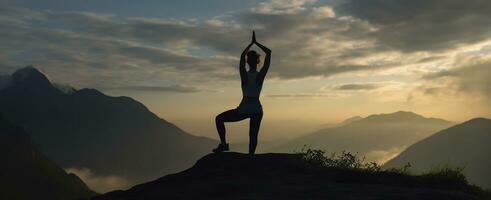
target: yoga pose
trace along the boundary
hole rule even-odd
[[[249,154],[254,155],[257,144],[257,139],[261,121],[263,116],[262,106],[259,100],[259,98],[263,82],[270,66],[271,50],[263,45],[256,41],[254,30],[253,32],[252,41],[241,54],[239,69],[241,81],[241,85],[243,96],[242,100],[237,108],[226,111],[218,115],[215,120],[217,129],[221,142],[217,148],[213,149],[213,152],[217,153],[229,150],[229,146],[226,142],[226,132],[224,124],[226,122],[235,122],[250,118],[249,136],[250,140],[249,145]],[[260,56],[255,50],[249,50],[254,43],[263,50],[266,55],[263,66],[259,72],[257,70],[257,66],[260,62]],[[249,66],[249,70],[246,71],[245,65],[246,61]],[[247,62],[246,59],[246,54],[247,56]]]

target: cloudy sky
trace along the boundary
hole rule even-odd
[[[252,29],[256,29],[258,40],[273,50],[272,64],[262,92],[262,102],[265,112],[265,121],[297,121],[325,123],[335,122],[349,117],[406,110],[432,117],[438,117],[459,122],[478,116],[491,117],[491,1],[485,0],[283,0],[250,1],[226,0],[195,1],[191,0],[167,1],[150,0],[142,1],[118,0],[0,0],[0,74],[9,74],[23,66],[34,65],[45,73],[54,81],[80,88],[96,88],[108,94],[129,96],[141,101],[158,115],[192,132],[203,130],[212,131],[214,115],[237,106],[241,98],[240,85],[237,68],[239,54],[248,43]]]

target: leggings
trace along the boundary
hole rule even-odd
[[[247,114],[238,112],[237,109],[232,109],[222,113],[217,116],[215,121],[217,129],[222,144],[226,144],[226,140],[225,135],[226,132],[224,122],[235,122],[250,118],[249,139],[250,139],[249,146],[249,154],[254,154],[257,144],[258,133],[263,115],[262,113]]]

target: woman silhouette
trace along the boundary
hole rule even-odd
[[[260,93],[262,88],[263,82],[270,66],[271,50],[263,45],[256,41],[254,30],[253,32],[252,41],[244,50],[241,55],[239,69],[241,80],[241,85],[243,96],[242,100],[237,108],[226,111],[218,115],[215,120],[217,129],[221,142],[217,148],[213,149],[213,152],[217,153],[229,150],[229,146],[226,142],[225,132],[226,133],[224,122],[235,122],[250,118],[249,139],[250,137],[249,148],[249,154],[254,155],[257,144],[258,133],[263,114],[262,106],[259,100]],[[263,66],[259,72],[257,70],[257,66],[260,62],[260,55],[256,52],[252,50],[249,51],[250,47],[255,44],[263,50],[266,55]],[[246,53],[247,55],[247,63],[249,66],[249,71],[246,71],[245,65],[246,61]]]

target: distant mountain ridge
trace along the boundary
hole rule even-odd
[[[67,174],[63,169],[47,158],[32,144],[28,134],[21,128],[14,125],[6,121],[0,116],[0,157],[1,161],[0,168],[0,199],[75,199],[88,198],[95,195],[75,174]]]
[[[410,146],[398,156],[386,163],[385,167],[397,167],[402,166],[409,162],[412,165],[411,170],[416,173],[429,170],[440,167],[464,167],[464,173],[471,182],[487,188],[491,188],[491,120],[484,118],[476,118],[446,129],[442,130],[431,136]]]
[[[346,124],[336,127],[326,128],[296,139],[294,139],[287,143],[271,149],[270,152],[290,152],[302,149],[305,145],[310,148],[327,150],[329,152],[338,152],[344,150],[352,152],[357,152],[362,155],[367,155],[367,159],[371,160],[370,153],[375,152],[382,152],[397,151],[397,149],[410,145],[440,130],[451,126],[452,122],[440,119],[432,118],[427,118],[412,112],[404,111],[400,111],[392,113],[371,115],[362,119],[358,119]],[[375,156],[373,159],[380,159]]]
[[[363,117],[357,116],[353,116],[355,117],[351,117],[342,121],[341,124],[343,125],[348,124],[353,122],[358,121],[363,119]]]
[[[12,83],[7,87],[0,90],[0,111],[9,120],[21,125],[25,128],[39,148],[63,167],[85,167],[97,174],[122,176],[136,182],[141,182],[188,167],[202,155],[208,152],[216,145],[216,141],[207,138],[194,136],[185,132],[176,126],[160,118],[151,112],[142,104],[128,97],[111,97],[104,94],[95,89],[86,89],[74,90],[67,93],[53,86],[46,76],[33,67],[28,67],[18,70],[12,74]]]
[[[398,112],[383,114],[377,114],[371,115],[365,118],[364,117],[362,122],[366,123],[367,122],[410,122],[419,121],[424,122],[430,120],[436,122],[446,123],[450,122],[442,119],[434,118],[428,118],[413,112],[407,111],[396,111]]]

